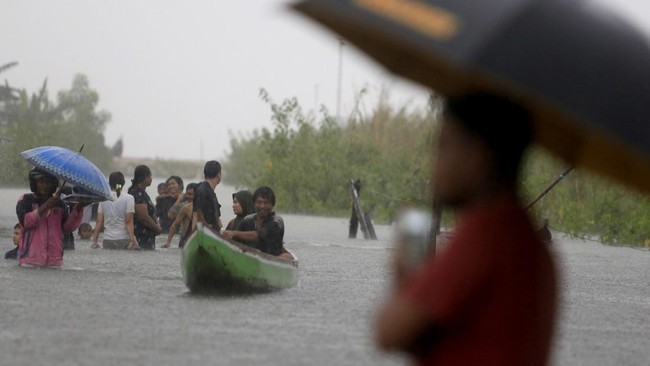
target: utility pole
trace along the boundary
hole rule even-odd
[[[337,91],[336,114],[337,122],[341,122],[341,110],[342,82],[343,52],[343,48],[345,44],[344,40],[342,38],[338,38],[339,44],[338,70]]]

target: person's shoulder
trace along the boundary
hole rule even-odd
[[[199,183],[195,188],[195,198],[197,194],[202,194],[205,190],[205,186],[207,182],[204,181],[204,182]]]
[[[251,223],[252,223],[254,227],[256,216],[255,212],[244,217],[240,222],[240,228]]]
[[[18,202],[31,201],[29,202],[33,201],[34,197],[35,197],[33,193],[23,193],[25,194],[21,194],[18,199]]]
[[[122,201],[127,203],[125,204],[130,204],[135,202],[135,199],[133,195],[128,193],[124,194],[125,193],[121,194],[118,200],[118,201]]]
[[[282,217],[274,213],[272,217],[272,221],[274,226],[283,231],[285,226]]]
[[[284,225],[284,222],[282,217],[274,212],[273,213],[271,216],[271,220],[276,223],[283,225]]]

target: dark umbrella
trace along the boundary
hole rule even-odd
[[[392,71],[447,95],[452,95],[477,88],[508,96],[529,107],[536,117],[536,141],[572,164],[589,168],[616,178],[637,188],[650,192],[650,48],[648,39],[628,23],[604,8],[591,2],[576,0],[443,0],[433,1],[397,0],[306,0],[294,7],[337,32]]]

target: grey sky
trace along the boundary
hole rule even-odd
[[[53,1],[21,0],[5,3],[0,17],[0,32],[3,46],[0,64],[18,60],[18,66],[2,74],[12,85],[36,91],[47,77],[52,99],[59,90],[70,87],[74,74],[82,73],[87,75],[93,88],[101,94],[100,109],[111,111],[113,118],[105,133],[108,146],[124,135],[125,156],[201,159],[201,139],[203,143],[203,159],[222,158],[229,145],[229,132],[244,133],[269,125],[269,108],[258,97],[259,88],[266,88],[275,101],[297,95],[303,107],[309,109],[322,103],[335,114],[338,55],[338,41],[333,35],[286,9],[287,0],[240,0],[236,1],[198,0],[191,1],[159,0],[110,1],[100,0],[65,0]],[[343,116],[350,111],[355,92],[367,85],[375,96],[381,86],[390,88],[395,103],[423,104],[426,100],[426,90],[388,74],[347,45],[343,53]],[[650,3],[646,0],[618,0],[616,6],[648,29],[650,22]]]

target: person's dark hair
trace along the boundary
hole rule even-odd
[[[152,175],[151,171],[149,167],[145,165],[138,165],[135,169],[134,174],[134,178],[130,181],[132,181],[132,185],[134,186],[142,182],[148,177]]]
[[[206,162],[206,163],[204,167],[204,177],[207,179],[213,178],[217,176],[221,171],[221,167],[220,163],[214,160],[213,160]]]
[[[39,168],[34,167],[29,173],[28,176],[30,187],[31,192],[36,193],[37,185],[37,181],[42,178],[44,178],[50,181],[52,188],[51,193],[54,193],[58,185],[58,179],[51,174]]]
[[[484,141],[493,154],[494,165],[500,175],[512,182],[516,181],[519,171],[520,163],[524,152],[531,142],[533,133],[532,118],[529,112],[521,106],[503,97],[483,92],[473,92],[448,99],[445,114],[475,136]]]
[[[175,180],[177,184],[178,184],[180,188],[180,192],[182,192],[184,188],[184,183],[182,179],[178,176],[170,176],[166,181],[167,184],[168,182],[169,184],[170,180]]]
[[[254,194],[253,195],[253,203],[258,199],[256,198],[261,197],[270,200],[273,206],[275,206],[276,200],[275,195],[273,191],[270,187],[266,186],[264,186],[255,190]]]
[[[197,186],[199,185],[196,183],[189,183],[186,188],[186,193],[188,189],[189,190],[193,190],[195,191]]]
[[[167,183],[163,182],[162,182],[157,185],[157,190],[166,189],[167,187]]]
[[[117,171],[116,172],[112,172],[109,176],[109,182],[110,188],[115,190],[118,197],[120,197],[121,191],[123,188],[125,184],[125,178],[124,176],[121,172]]]
[[[22,225],[20,223],[16,223],[13,229],[17,229],[18,228],[22,229]]]
[[[253,195],[247,190],[242,190],[232,194],[232,198],[238,201],[242,209],[242,217],[246,216],[255,212],[253,201]]]
[[[82,230],[87,229],[92,231],[92,226],[88,223],[81,223],[78,228],[78,234],[80,234]]]

